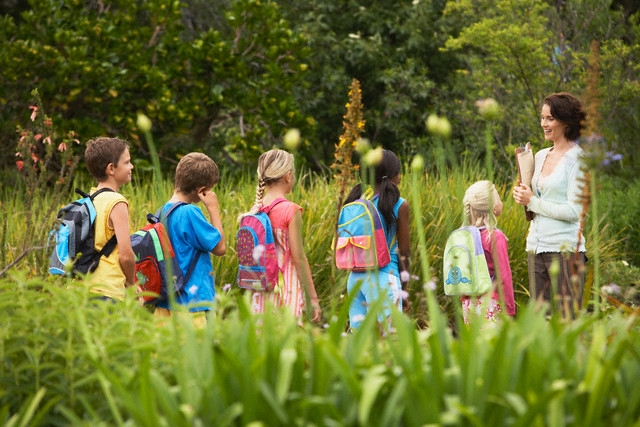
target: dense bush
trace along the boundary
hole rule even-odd
[[[282,18],[275,3],[245,0],[231,2],[215,12],[221,18],[213,25],[195,31],[189,19],[196,11],[184,14],[184,4],[170,0],[131,3],[127,1],[98,2],[31,0],[29,6],[12,16],[0,16],[0,64],[4,79],[0,94],[4,107],[0,112],[0,150],[2,159],[11,159],[18,136],[13,133],[17,123],[26,126],[25,113],[33,101],[30,95],[33,89],[38,89],[50,115],[61,129],[74,130],[82,141],[101,135],[122,137],[131,140],[136,159],[150,161],[146,146],[139,144],[135,121],[137,112],[142,111],[151,118],[161,157],[166,168],[177,162],[176,156],[197,148],[225,154],[221,161],[236,167],[246,159],[254,160],[263,149],[271,147],[287,127],[297,127],[310,135],[314,122],[303,116],[291,92],[304,75],[308,53],[300,36],[294,33]]]

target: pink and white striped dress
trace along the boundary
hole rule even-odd
[[[252,298],[252,308],[255,313],[262,313],[269,302],[276,307],[288,307],[296,317],[301,317],[305,304],[304,289],[292,261],[289,243],[289,225],[297,211],[302,211],[301,206],[289,201],[276,204],[269,214],[272,225],[279,266],[281,270],[279,282],[275,289],[270,292],[254,292]]]

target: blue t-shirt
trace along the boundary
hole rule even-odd
[[[192,273],[184,289],[176,298],[177,302],[182,305],[189,305],[214,301],[215,293],[215,282],[210,253],[221,240],[221,233],[206,218],[198,206],[191,204],[186,204],[175,209],[171,214],[166,222],[168,234],[178,262],[183,274],[186,274],[192,261],[199,252],[203,252],[200,256]],[[200,307],[191,307],[189,311],[199,311],[208,310],[210,307],[204,306]],[[173,203],[168,203],[163,206],[163,212],[167,211]],[[168,301],[158,304],[159,307],[168,308]]]

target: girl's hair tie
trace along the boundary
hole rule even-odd
[[[389,178],[387,176],[383,176],[381,180],[384,180]]]

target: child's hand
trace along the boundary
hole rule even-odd
[[[311,301],[312,311],[312,321],[315,323],[320,323],[322,319],[322,312],[318,301],[317,299]]]
[[[218,206],[218,199],[216,193],[210,190],[205,189],[203,188],[202,190],[198,191],[198,196],[205,206],[205,207],[210,208],[217,208]]]

